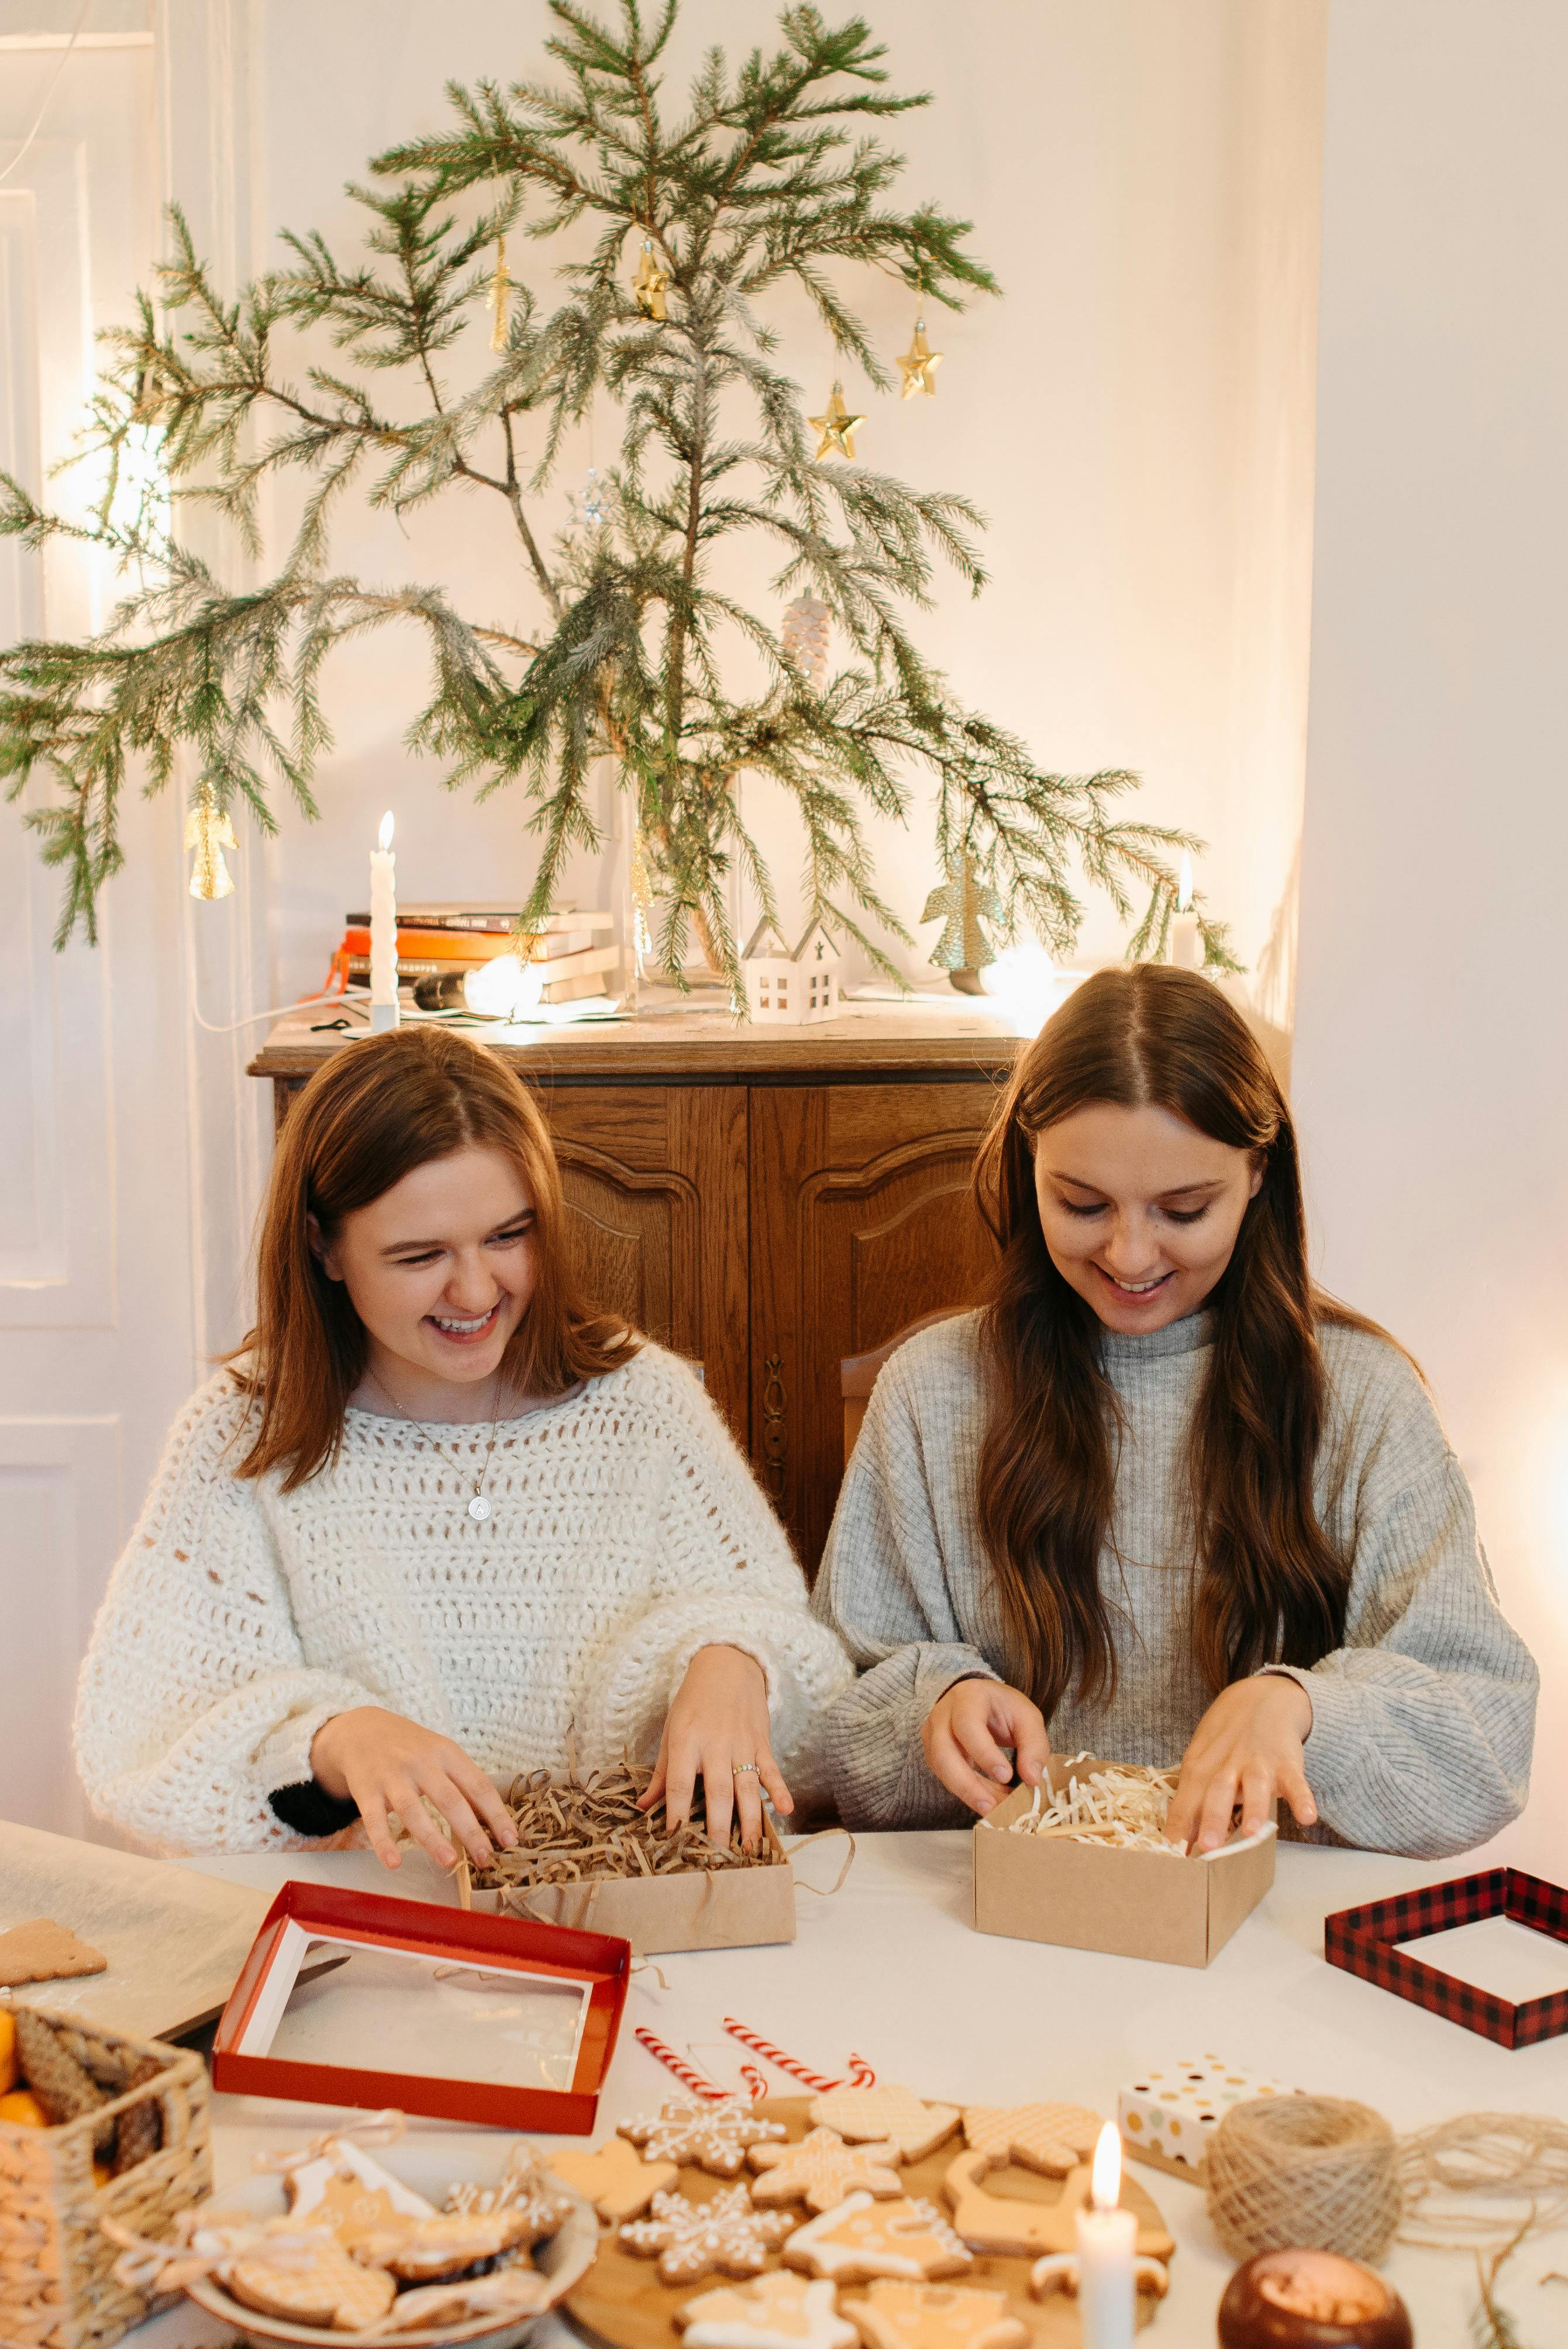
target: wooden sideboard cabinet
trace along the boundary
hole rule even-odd
[[[703,1367],[706,1381],[779,1508],[810,1573],[816,1570],[843,1467],[840,1361],[874,1348],[924,1314],[969,1301],[992,1262],[992,1248],[968,1195],[972,1158],[1018,1050],[1017,1039],[986,1013],[877,1006],[811,1030],[758,1031],[707,1014],[550,1030],[537,1042],[493,1044],[537,1088],[561,1162],[575,1266],[589,1293]],[[312,1030],[307,1014],[273,1030],[250,1072],[273,1082],[278,1123],[310,1074],[349,1040]]]

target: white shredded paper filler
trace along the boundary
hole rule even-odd
[[[1081,1778],[1072,1774],[1088,1756],[1080,1754],[1066,1764],[1069,1775],[1064,1785],[1047,1800],[1043,1786],[1035,1787],[1029,1810],[1010,1823],[1006,1832],[1096,1843],[1111,1847],[1155,1851],[1185,1857],[1187,1843],[1169,1841],[1164,1831],[1169,1806],[1176,1789],[1176,1773],[1140,1765],[1109,1765]]]

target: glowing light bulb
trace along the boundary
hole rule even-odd
[[[540,1008],[544,980],[539,968],[512,953],[495,957],[465,976],[463,992],[469,1009],[482,1016],[514,1021],[524,1019]]]

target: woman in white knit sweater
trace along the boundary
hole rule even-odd
[[[294,1104],[281,1138],[260,1237],[257,1323],[243,1350],[186,1405],[98,1616],[79,1686],[75,1736],[81,1776],[97,1812],[153,1844],[185,1850],[253,1849],[337,1833],[357,1820],[387,1866],[396,1867],[395,1818],[448,1867],[457,1858],[427,1803],[477,1862],[516,1838],[494,1783],[525,1768],[657,1756],[645,1801],[684,1819],[700,1775],[710,1832],[759,1835],[762,1789],[786,1815],[807,1766],[812,1721],[851,1677],[839,1640],[810,1617],[801,1575],[760,1490],[691,1369],[579,1299],[562,1259],[560,1175],[532,1097],[498,1058],[453,1030],[421,1026],[354,1043],[315,1077]]]

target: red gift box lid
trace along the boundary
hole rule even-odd
[[[250,1951],[218,2025],[211,2055],[213,2086],[221,2092],[377,2109],[392,2106],[421,2115],[556,2134],[587,2134],[594,2125],[597,2100],[613,2055],[627,1991],[632,1954],[629,1941],[612,1936],[293,1880],[280,1889]],[[581,1985],[585,1993],[568,2087],[562,2089],[421,2074],[418,2046],[387,2048],[388,2057],[407,2059],[407,2068],[376,2068],[300,2059],[266,2053],[295,1981],[306,1941],[317,1939],[482,1971]]]

